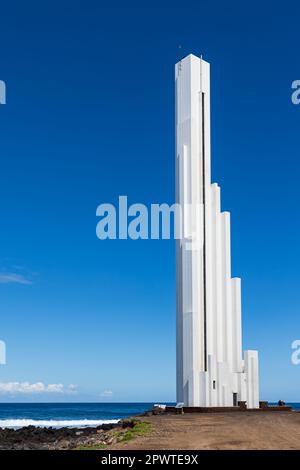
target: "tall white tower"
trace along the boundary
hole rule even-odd
[[[182,402],[187,406],[234,406],[240,401],[247,401],[247,408],[259,408],[258,351],[246,351],[243,359],[242,352],[241,302],[241,282],[239,278],[231,278],[230,225],[230,212],[221,212],[220,195],[220,187],[215,183],[211,185],[210,156],[210,64],[193,55],[189,55],[176,64],[176,201],[182,209],[181,225],[181,237],[176,241],[177,295],[177,402]]]

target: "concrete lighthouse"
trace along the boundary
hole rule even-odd
[[[240,401],[246,402],[248,408],[259,408],[258,352],[251,350],[242,352],[241,297],[241,279],[231,277],[230,213],[221,211],[220,186],[211,183],[210,116],[210,64],[192,54],[177,63],[175,72],[176,86],[176,201],[182,209],[181,225],[181,237],[176,241],[177,295],[177,403],[182,402],[185,406],[214,407],[236,406]]]

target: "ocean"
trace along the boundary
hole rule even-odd
[[[16,429],[30,425],[44,427],[52,427],[56,428],[63,427],[76,427],[98,426],[105,423],[115,423],[120,419],[139,414],[152,408],[154,403],[147,403],[9,403],[0,403],[0,428],[9,428]],[[286,403],[296,410],[300,411],[300,403]],[[170,405],[174,405],[174,403],[166,403]]]
[[[118,420],[141,413],[152,408],[154,403],[8,403],[0,403],[0,428],[11,428],[16,429],[30,425],[44,427],[52,427],[56,428],[63,427],[76,427],[98,426],[105,423],[116,423]]]

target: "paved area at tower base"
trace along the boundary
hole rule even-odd
[[[166,412],[177,413],[175,414],[194,413],[213,413],[236,412],[288,412],[292,411],[292,407],[288,406],[265,406],[258,408],[253,409],[249,409],[241,405],[242,406],[228,407],[187,407],[179,408],[168,406],[166,408]]]
[[[300,449],[300,413],[294,412],[244,412],[240,413],[232,412],[227,413],[205,414],[194,413],[181,415],[174,415],[170,414],[139,418],[152,424],[152,430],[148,435],[137,438],[133,441],[111,447],[115,449],[152,450],[217,450],[228,449],[245,450],[264,449],[268,450],[287,449]]]

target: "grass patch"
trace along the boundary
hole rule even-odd
[[[117,438],[117,442],[128,442],[135,438],[139,436],[143,436],[147,434],[151,431],[151,424],[149,423],[137,420],[133,420],[134,426],[124,431],[118,431],[112,434]],[[102,450],[108,448],[108,444],[98,444],[89,446],[81,445],[74,448],[73,450]]]
[[[75,448],[72,450],[102,450],[107,448],[107,445],[105,444],[97,444],[99,445],[90,446],[86,446],[82,445]]]
[[[140,421],[136,421],[133,423],[135,423],[134,427],[129,429],[124,433],[120,433],[118,437],[120,442],[127,442],[139,436],[143,436],[149,433],[151,429],[151,424],[146,422]]]

